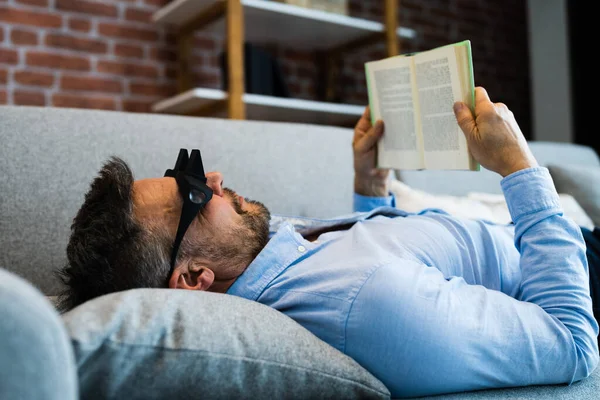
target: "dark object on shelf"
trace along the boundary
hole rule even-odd
[[[285,82],[279,61],[265,51],[247,43],[244,46],[244,57],[245,93],[257,94],[278,97],[290,97],[289,90]],[[227,53],[221,53],[221,72],[223,88],[224,91],[228,91]]]

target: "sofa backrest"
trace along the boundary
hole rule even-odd
[[[0,257],[0,266],[23,276],[49,295],[56,294],[60,286],[52,272],[66,262],[65,251],[72,219],[82,203],[91,181],[109,156],[118,155],[129,163],[137,179],[163,176],[166,169],[173,167],[180,148],[200,148],[206,170],[223,171],[225,185],[234,189],[241,195],[264,202],[273,213],[321,217],[344,214],[352,211],[352,131],[348,129],[298,124],[240,121],[205,118],[68,109],[2,106],[0,110]]]

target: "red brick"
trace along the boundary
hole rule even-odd
[[[15,105],[40,106],[45,106],[46,102],[45,98],[45,94],[42,92],[26,91],[20,90],[16,90],[13,94],[13,101]]]
[[[27,65],[61,69],[88,71],[90,70],[90,61],[88,58],[41,52],[37,52],[29,51],[26,56],[26,61]]]
[[[0,7],[0,21],[7,22],[13,24],[19,24],[50,28],[60,28],[62,25],[62,18],[60,15],[37,11],[24,10],[20,9]]]
[[[218,55],[206,55],[205,58],[205,62],[204,66],[211,66],[217,68],[221,67],[220,66],[220,59],[216,56]]]
[[[176,46],[177,44],[177,36],[175,33],[168,31],[166,32],[165,33],[164,40],[166,45],[171,46]]]
[[[164,49],[152,48],[150,52],[150,58],[154,60],[165,61],[173,62],[177,60],[177,55],[175,51],[168,49]]]
[[[194,41],[195,48],[201,50],[213,51],[217,49],[217,44],[216,40],[213,39],[208,37],[196,37]]]
[[[217,88],[221,83],[220,79],[220,75],[215,73],[199,72],[201,73],[194,73],[193,78],[197,85],[204,87],[208,87]]]
[[[7,83],[8,77],[8,71],[4,69],[0,69],[0,85],[4,85]]]
[[[66,91],[70,90],[79,91],[88,91],[109,92],[120,93],[122,90],[122,85],[120,81],[91,77],[63,76],[61,79],[61,89]]]
[[[178,74],[178,68],[168,66],[164,68],[164,72],[163,75],[165,78],[174,80],[177,78]]]
[[[137,58],[144,59],[144,51],[143,47],[135,45],[123,44],[116,44],[114,50],[114,54],[117,56],[127,58]]]
[[[159,36],[157,31],[152,29],[135,28],[131,26],[108,23],[101,23],[98,28],[99,34],[104,36],[121,38],[135,40],[147,41],[154,42],[158,40]]]
[[[54,77],[52,74],[40,72],[34,72],[21,70],[14,73],[14,80],[18,83],[24,85],[47,87],[53,86],[54,81]]]
[[[18,63],[18,54],[16,50],[0,48],[0,64],[13,64],[13,65]]]
[[[146,23],[152,23],[152,12],[144,10],[133,8],[128,8],[126,11],[125,16],[126,20],[127,20]]]
[[[78,95],[64,94],[56,94],[52,96],[52,105],[56,107],[78,108],[93,109],[116,110],[116,103],[114,99],[109,97],[91,97]]]
[[[22,30],[13,27],[11,34],[11,40],[13,44],[20,45],[38,45],[38,37],[37,32]]]
[[[0,41],[1,43],[4,39],[4,29],[1,25],[0,27]]]
[[[118,17],[118,11],[116,5],[112,4],[104,4],[104,2],[98,2],[82,0],[56,0],[56,7],[58,10],[69,11],[87,14],[110,17]]]
[[[0,90],[0,104],[7,104],[7,92],[3,90]]]
[[[147,113],[152,112],[152,105],[155,103],[152,101],[130,100],[123,100],[123,111],[134,112]]]
[[[88,39],[59,34],[47,34],[45,44],[50,47],[56,47],[70,49],[88,53],[103,54],[107,52],[108,48],[107,44],[100,40]]]
[[[174,95],[176,91],[174,85],[167,84],[145,83],[130,83],[130,92],[134,95],[139,95],[161,97],[168,97]]]
[[[49,5],[49,1],[47,0],[17,0],[17,3],[20,3],[28,5],[42,7],[46,7]]]
[[[99,61],[97,67],[97,72],[123,76],[130,76],[152,78],[158,78],[158,70],[155,66],[142,65],[130,63],[107,61]]]
[[[69,29],[76,31],[87,32],[89,32],[91,28],[91,23],[89,20],[73,18],[69,18]]]

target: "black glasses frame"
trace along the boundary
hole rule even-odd
[[[180,245],[187,230],[194,219],[198,214],[208,203],[212,199],[213,193],[212,189],[208,186],[199,149],[193,149],[188,157],[188,150],[181,148],[174,169],[168,169],[165,173],[165,177],[175,177],[183,202],[182,210],[178,227],[172,250],[169,277],[171,276],[174,270],[178,252]]]

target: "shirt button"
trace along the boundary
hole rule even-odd
[[[298,248],[298,251],[302,253],[306,251],[306,248],[304,246],[300,245]]]

